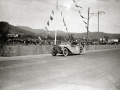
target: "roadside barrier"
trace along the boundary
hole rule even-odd
[[[31,55],[46,54],[50,54],[51,52],[51,47],[53,46],[49,45],[30,45],[26,46],[20,45],[16,45],[12,46],[6,46],[3,51],[2,49],[0,52],[0,56],[8,57],[15,56],[22,56]],[[120,45],[85,45],[84,47],[86,51],[89,50],[90,51],[94,50],[109,49],[120,48]]]

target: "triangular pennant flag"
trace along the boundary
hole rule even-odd
[[[74,3],[77,3],[75,2],[77,1],[73,0]]]
[[[65,22],[64,19],[63,17],[63,22]]]
[[[48,31],[47,27],[45,25],[45,29]]]
[[[81,12],[79,11],[80,16],[81,14]]]
[[[68,31],[67,28],[66,26],[66,30]]]
[[[81,15],[80,14],[81,18],[88,19],[86,18]]]
[[[104,14],[106,13],[104,12],[103,12]]]
[[[54,11],[52,9],[52,13],[54,16]]]
[[[48,27],[49,25],[49,20],[47,23]]]
[[[54,17],[50,16],[50,20],[53,20],[53,18]]]
[[[86,24],[87,24],[83,19],[82,21]]]
[[[77,5],[77,4],[74,5],[77,7],[82,8],[82,7]]]
[[[66,23],[64,21],[64,26],[66,26]]]
[[[83,18],[85,18],[81,15],[79,15]]]

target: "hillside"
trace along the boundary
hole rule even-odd
[[[10,31],[9,32],[13,34],[14,34],[18,33],[16,34],[20,33],[18,34],[31,35],[38,36],[40,35],[33,32],[22,29],[16,26],[10,25]]]
[[[26,35],[33,35],[37,36],[44,35],[46,37],[48,35],[54,37],[55,31],[49,31],[41,29],[34,29],[24,26],[12,26],[11,24],[11,28],[10,32],[13,33],[24,33]],[[120,39],[120,34],[114,34],[101,32],[97,33],[99,32],[92,32],[90,33],[89,34],[89,38],[91,38],[95,39],[96,37],[96,39],[101,38],[105,37],[103,36],[108,36],[110,38],[116,38]],[[87,33],[74,33],[74,35],[75,38],[84,38],[82,37],[86,38],[87,37]],[[57,30],[57,36],[68,36],[68,34],[73,34],[73,33],[67,33],[63,31]]]
[[[44,32],[45,35],[49,35],[53,37],[54,37],[55,31],[49,31],[42,29],[34,29],[24,26],[16,26],[27,31],[33,32],[37,34],[43,34]],[[62,36],[66,36],[67,34],[67,33],[63,31],[57,30],[58,33],[56,34]]]

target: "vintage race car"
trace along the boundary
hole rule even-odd
[[[78,43],[74,42],[73,42],[69,44],[65,44],[55,45],[51,48],[51,53],[54,57],[55,56],[58,54],[64,54],[62,55],[67,56],[71,54],[82,54],[84,49],[82,45]]]

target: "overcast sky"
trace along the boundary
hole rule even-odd
[[[83,20],[87,23],[87,19],[84,19],[88,17],[88,7],[90,7],[90,13],[96,13],[98,13],[98,11],[104,11],[105,13],[106,14],[102,13],[99,17],[99,24],[100,22],[99,30],[100,32],[115,33],[120,33],[120,2],[119,0],[58,0],[59,9],[56,12],[56,4],[57,0],[0,0],[0,21],[5,21],[10,23],[8,24],[23,26],[27,26],[34,29],[44,29],[45,27],[45,25],[48,29],[49,30],[61,30],[66,31],[66,28],[63,21],[63,16],[67,27],[68,31],[73,32],[79,32],[79,33],[88,31],[87,30],[85,26],[87,25],[83,22]],[[90,14],[91,18],[90,17],[89,24],[89,31],[93,32],[96,31],[97,33],[98,29],[98,16],[97,14],[93,14],[91,17],[91,14]],[[77,5],[83,7],[81,8],[76,7],[74,1],[76,1],[76,3]],[[50,17],[51,15],[53,18],[53,20],[51,22]],[[52,10],[54,11],[54,15],[52,14]],[[47,24],[48,20],[49,22],[49,27]],[[81,14],[84,18],[81,17],[80,14],[81,12]],[[61,17],[61,13],[62,11],[62,15]],[[80,12],[80,13],[78,12],[79,10]]]

